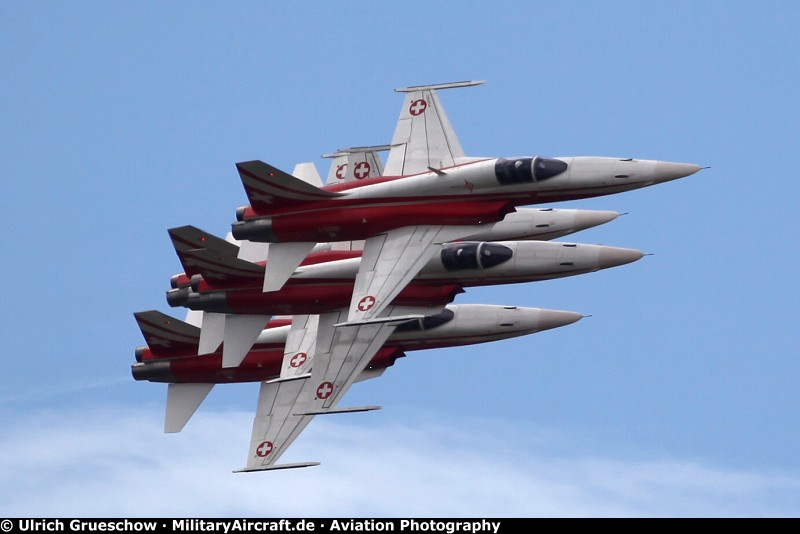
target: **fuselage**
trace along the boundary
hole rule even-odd
[[[399,326],[367,367],[368,371],[389,367],[407,351],[469,345],[517,337],[567,325],[579,320],[581,315],[574,312],[507,306],[466,304],[449,306],[441,313]],[[156,353],[146,348],[137,351],[137,363],[132,368],[134,379],[171,383],[225,383],[269,380],[280,375],[285,343],[290,327],[276,322],[274,327],[265,329],[240,365],[234,368],[222,368],[222,351],[200,356],[181,354],[177,356],[163,349]]]
[[[544,241],[558,238],[612,221],[620,214],[610,211],[543,208],[522,208],[505,216],[501,221],[480,226],[476,233],[462,236],[458,241],[510,241],[531,240]],[[186,271],[175,275],[169,280],[173,289],[190,285],[192,276],[203,274],[202,265],[205,260],[197,257],[198,250],[203,249],[218,254],[220,258],[239,256],[239,247],[227,241],[192,227],[170,229],[174,247]],[[302,266],[361,256],[363,244],[326,242],[317,244],[312,251],[299,265]],[[241,287],[245,277],[240,265],[238,271],[228,268],[217,277],[205,270],[206,281],[219,289]],[[263,269],[265,261],[256,263]],[[253,279],[262,280],[260,274]]]
[[[626,248],[559,242],[529,241],[511,241],[507,242],[459,242],[444,244],[441,252],[432,258],[394,300],[394,305],[411,306],[439,305],[448,303],[467,287],[542,281],[588,273],[638,260],[643,256],[641,251]],[[322,313],[349,305],[357,272],[360,264],[360,257],[300,266],[280,291],[262,292],[258,277],[235,288],[217,288],[205,281],[194,283],[191,288],[175,289],[167,293],[170,305],[211,312],[261,315]]]
[[[425,173],[395,177],[376,177],[357,182],[324,186],[323,191],[340,194],[334,197],[260,209],[252,206],[243,207],[237,213],[238,222],[231,227],[235,238],[267,242],[296,241],[330,241],[363,239],[407,224],[424,225],[442,224],[449,225],[485,224],[498,221],[519,206],[565,201],[607,195],[640,188],[690,175],[700,170],[697,165],[646,160],[594,157],[568,157],[558,158],[524,157],[479,159]]]

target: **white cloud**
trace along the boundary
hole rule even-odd
[[[77,382],[66,382],[58,384],[26,384],[24,390],[17,390],[12,392],[9,387],[5,390],[0,390],[0,404],[5,404],[40,401],[62,396],[73,393],[130,384],[130,377],[107,377],[93,380],[85,380]]]
[[[181,435],[164,435],[152,409],[138,413],[108,409],[85,412],[54,411],[31,414],[29,419],[9,423],[0,440],[0,516],[27,517],[413,517],[786,516],[798,513],[792,503],[800,497],[800,477],[730,470],[685,461],[652,459],[627,461],[589,456],[591,452],[553,454],[552,438],[501,423],[467,419],[437,425],[420,418],[416,427],[389,424],[369,415],[318,417],[284,457],[284,461],[321,460],[321,467],[265,473],[234,474],[230,471],[244,464],[252,414],[238,412],[197,414]]]

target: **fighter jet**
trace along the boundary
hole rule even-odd
[[[237,209],[237,222],[231,226],[231,238],[243,243],[235,257],[209,248],[185,251],[185,258],[195,263],[175,280],[179,297],[210,291],[225,285],[226,276],[252,278],[260,271],[262,296],[291,290],[302,272],[329,265],[311,260],[315,248],[320,257],[334,251],[321,249],[319,243],[365,241],[359,258],[338,259],[339,265],[359,260],[348,303],[317,315],[295,315],[284,348],[279,377],[263,382],[245,471],[305,466],[309,463],[279,467],[275,461],[314,415],[370,410],[371,406],[342,408],[337,405],[350,386],[362,376],[396,330],[440,313],[452,298],[452,289],[443,286],[422,288],[417,300],[399,300],[404,291],[413,291],[419,277],[437,254],[455,250],[456,264],[461,257],[488,271],[506,262],[491,264],[504,250],[485,243],[451,243],[471,239],[482,232],[498,230],[521,206],[600,196],[641,188],[691,175],[701,169],[695,164],[599,157],[466,157],[435,94],[435,90],[476,84],[462,83],[400,89],[407,94],[383,174],[321,186],[297,169],[293,176],[259,160],[236,164],[250,204]],[[269,317],[256,315],[230,315],[242,319],[220,326],[217,313],[204,313],[198,351],[215,351],[224,338],[220,367],[235,372],[237,361],[225,356],[228,349],[245,354]],[[254,244],[264,244],[246,267],[229,260],[245,260],[242,251]],[[230,287],[222,289],[225,302],[229,306]],[[252,260],[266,259],[263,269]],[[279,299],[286,305],[288,292]],[[220,269],[208,268],[215,261]]]
[[[222,367],[222,353],[200,356],[196,355],[200,336],[199,328],[157,311],[148,311],[134,314],[147,345],[136,348],[136,363],[131,367],[134,379],[168,384],[165,432],[180,432],[216,383],[262,382],[261,393],[254,422],[253,452],[246,469],[256,469],[267,456],[273,464],[299,434],[299,430],[288,439],[280,442],[276,437],[264,438],[259,432],[268,418],[278,419],[286,409],[271,402],[270,390],[277,388],[273,380],[280,378],[289,328],[287,318],[270,322],[240,366],[233,369]],[[378,377],[407,352],[427,349],[478,344],[531,334],[571,324],[581,319],[581,314],[568,311],[474,304],[448,305],[443,311],[435,315],[407,322],[398,327],[358,376],[357,381]],[[289,365],[297,369],[307,362],[307,353],[299,352],[293,355]],[[313,416],[285,413],[286,418],[296,417],[306,426]],[[292,467],[316,465],[316,462],[306,462]]]
[[[252,439],[250,459],[245,470],[274,469],[281,453],[315,414],[366,411],[372,407],[337,408],[336,404],[348,388],[375,365],[369,363],[381,357],[382,344],[395,330],[395,326],[417,321],[424,316],[434,316],[465,287],[552,279],[595,271],[638,260],[643,254],[638,250],[572,243],[539,241],[499,242],[455,242],[445,244],[390,306],[388,318],[354,327],[342,327],[360,258],[357,251],[324,251],[311,254],[280,291],[265,293],[260,288],[264,266],[238,259],[234,245],[193,227],[183,227],[169,231],[188,274],[174,275],[172,285],[177,287],[168,293],[169,303],[205,311],[196,349],[200,349],[218,317],[226,318],[224,336],[217,334],[214,342],[201,351],[216,353],[215,360],[202,360],[223,372],[232,378],[247,368],[251,343],[235,330],[237,323],[227,321],[242,319],[263,327],[272,314],[304,314],[293,317],[284,351],[280,376],[264,383]],[[193,385],[171,388],[169,398],[174,406],[197,406],[210,387]],[[326,254],[350,255],[344,259],[317,261]],[[220,357],[218,347],[224,337],[225,341]],[[190,249],[200,243],[210,248]],[[234,354],[246,354],[241,358],[232,360]]]
[[[236,165],[250,204],[237,209],[237,222],[231,226],[234,239],[271,243],[262,290],[275,291],[281,287],[317,242],[365,240],[362,265],[352,295],[348,322],[355,322],[375,319],[435,253],[440,243],[456,240],[479,231],[483,225],[500,221],[520,206],[596,197],[633,190],[689,176],[700,170],[699,165],[620,157],[465,157],[434,92],[438,89],[474,84],[473,82],[400,89],[408,94],[395,131],[384,175],[352,182],[315,187],[260,160],[241,162]],[[430,147],[423,159],[414,148],[418,145]],[[420,170],[422,159],[428,166]]]
[[[185,272],[172,277],[166,301],[172,306],[183,306],[204,312],[201,354],[213,352],[226,339],[224,367],[235,366],[242,360],[266,322],[275,314],[291,315],[321,313],[348,306],[361,260],[361,251],[318,250],[309,255],[281,290],[264,293],[259,290],[265,268],[263,262],[256,264],[237,258],[236,246],[199,229],[186,226],[168,231]],[[642,257],[642,252],[624,248],[538,241],[483,242],[463,241],[444,245],[439,255],[431,259],[418,276],[395,297],[395,304],[422,308],[450,303],[464,287],[537,281],[587,273],[632,262]],[[521,234],[529,238],[558,236],[616,217],[615,212],[586,212],[574,210],[532,210],[518,215],[529,215],[528,220],[501,222],[483,232],[481,236]]]
[[[489,242],[464,241],[445,244],[439,253],[430,260],[394,300],[396,304],[418,306],[449,302],[466,287],[532,282],[563,278],[623,265],[640,259],[644,254],[639,250],[608,246],[561,242],[527,241]],[[190,309],[208,312],[241,315],[263,315],[265,324],[271,316],[321,313],[348,305],[361,258],[357,257],[301,265],[280,291],[262,293],[260,285],[265,267],[206,249],[196,249],[181,253],[183,264],[195,271],[188,285],[167,291],[167,301],[172,307],[184,306]]]

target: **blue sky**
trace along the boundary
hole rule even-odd
[[[530,2],[355,2],[79,2],[7,2],[0,4],[0,63],[5,74],[0,90],[0,213],[5,254],[1,267],[4,381],[0,387],[0,516],[520,516],[800,516],[800,417],[796,271],[798,114],[800,5],[795,2]],[[687,162],[712,167],[682,180],[630,193],[557,205],[628,213],[568,240],[636,248],[654,254],[630,265],[560,281],[470,290],[455,301],[568,309],[592,316],[565,328],[482,346],[412,353],[379,379],[355,385],[345,402],[384,405],[383,411],[314,421],[284,457],[286,461],[319,460],[322,467],[278,473],[232,474],[245,460],[258,385],[217,386],[181,435],[162,434],[165,386],[132,381],[133,348],[144,343],[131,314],[153,308],[182,317],[164,302],[169,276],[181,270],[166,231],[188,223],[222,235],[230,228],[236,206],[247,203],[233,163],[258,158],[290,171],[297,162],[314,161],[324,176],[328,164],[318,156],[344,146],[388,143],[403,100],[396,87],[467,79],[487,80],[481,87],[442,92],[440,96],[468,156],[609,156]]]

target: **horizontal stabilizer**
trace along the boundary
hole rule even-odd
[[[268,251],[268,255],[263,277],[263,292],[279,291],[297,268],[317,244],[313,242],[288,242],[286,243],[271,243]]]
[[[224,339],[225,314],[214,313],[210,312],[202,312],[201,329],[198,351],[198,355],[210,354],[216,351],[222,343]]]
[[[310,467],[321,465],[320,462],[299,462],[297,463],[271,465],[260,467],[247,467],[234,470],[233,472],[237,473],[264,471],[288,469]]]
[[[265,262],[268,256],[270,243],[253,242],[253,241],[244,240],[240,242],[240,246],[238,254],[238,258],[252,263]]]
[[[165,421],[165,425],[164,429],[165,433],[173,433],[180,432],[213,387],[214,383],[171,383],[168,387]]]
[[[309,162],[307,163],[300,163],[296,165],[293,171],[294,176],[308,183],[317,187],[321,187],[324,185],[314,163]]]
[[[325,414],[346,413],[356,413],[361,412],[372,411],[382,409],[382,407],[378,406],[358,406],[360,407],[338,408],[333,408],[306,412],[299,414],[294,415],[321,415]]]
[[[187,309],[186,314],[184,320],[187,324],[197,327],[198,331],[202,326],[202,320],[203,312],[199,310],[193,310]]]
[[[272,316],[248,315],[225,315],[222,368],[238,367],[252,347],[259,335],[263,330]]]

